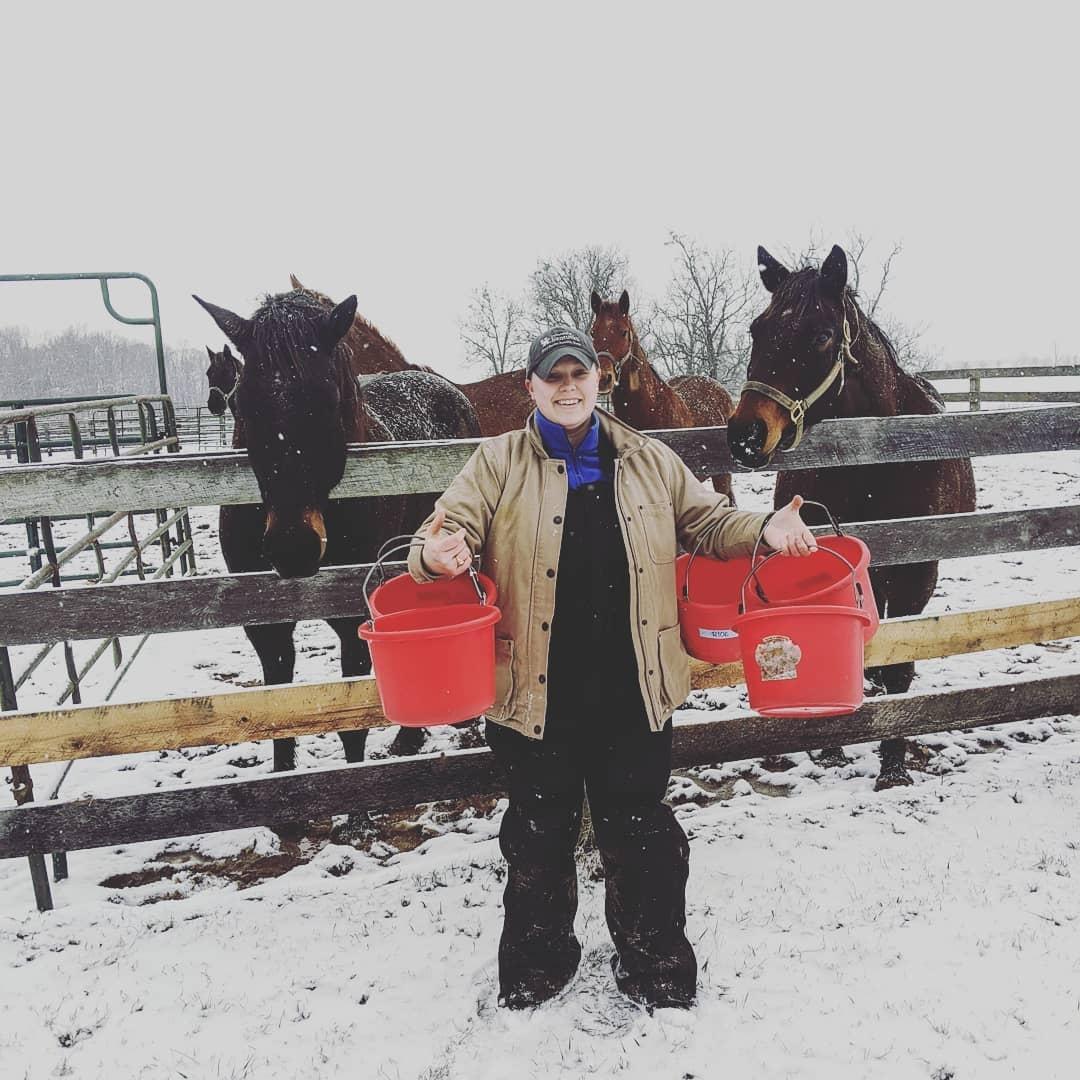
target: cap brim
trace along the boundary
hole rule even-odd
[[[567,346],[553,350],[550,354],[543,357],[539,363],[532,369],[532,374],[536,374],[545,379],[550,375],[555,365],[562,359],[568,357],[579,361],[589,368],[597,366],[597,360],[583,350],[572,346]]]

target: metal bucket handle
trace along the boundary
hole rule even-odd
[[[856,569],[844,556],[830,548],[818,548],[819,551],[823,551],[843,562],[850,574],[857,608],[863,609],[864,605],[863,590],[856,577]],[[739,614],[744,614],[746,610],[745,599],[746,588],[751,579],[770,561],[776,557],[783,556],[783,552],[773,552],[750,570],[744,579],[740,589]],[[758,595],[766,605],[770,603],[759,586],[756,590]]]
[[[390,538],[380,546],[375,560],[364,579],[363,590],[365,605],[370,613],[369,588],[372,577],[377,570],[383,580],[382,563],[391,555],[401,551],[408,551],[414,546],[423,544],[427,538],[413,534],[402,534]],[[484,606],[487,602],[487,595],[480,581],[475,568],[475,556],[470,562],[467,570],[478,598],[479,603]],[[384,580],[379,581],[380,586]]]
[[[699,553],[703,540],[699,538],[688,561],[682,589],[683,600],[690,601],[690,575],[693,564]],[[804,499],[803,504],[817,507],[824,511],[829,520],[830,525],[838,536],[845,535],[839,523],[827,506],[817,501]],[[751,565],[753,566],[758,558],[764,530],[763,528],[756,539],[751,554]],[[755,590],[763,603],[769,603],[759,583],[755,581]],[[762,556],[762,562],[770,556]]]

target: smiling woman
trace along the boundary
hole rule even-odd
[[[586,791],[605,872],[608,924],[616,949],[611,965],[620,990],[648,1006],[687,1007],[696,995],[697,960],[684,931],[689,850],[685,835],[664,799],[671,768],[672,714],[689,692],[689,671],[678,624],[674,567],[678,543],[718,556],[749,553],[759,535],[772,547],[799,554],[812,550],[814,540],[799,518],[796,502],[768,520],[766,515],[733,510],[725,496],[705,489],[673,451],[596,408],[600,365],[591,340],[576,329],[556,326],[533,340],[525,373],[536,410],[525,428],[483,441],[421,528],[426,542],[410,554],[410,571],[419,582],[460,575],[479,554],[484,572],[496,582],[502,614],[496,642],[496,702],[488,712],[487,739],[507,777],[510,800],[499,834],[508,869],[499,959],[501,1001],[512,1008],[538,1004],[558,993],[574,974],[582,951],[572,928],[578,899],[574,852]]]

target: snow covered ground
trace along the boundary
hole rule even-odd
[[[578,976],[558,1001],[522,1014],[495,1006],[495,953],[500,923],[502,866],[496,839],[502,804],[485,798],[457,807],[438,804],[384,817],[370,852],[330,843],[323,822],[298,842],[258,829],[70,854],[70,879],[54,886],[55,912],[36,913],[24,859],[0,865],[0,1077],[370,1077],[379,1080],[607,1076],[692,1080],[738,1072],[762,1078],[921,1078],[1074,1077],[1080,1037],[1080,814],[1080,720],[1061,717],[918,740],[916,786],[875,795],[873,747],[850,747],[851,765],[823,770],[806,755],[696,769],[674,777],[669,794],[691,838],[688,926],[701,963],[700,1002],[691,1012],[643,1013],[614,990],[595,854],[582,853],[579,931],[585,953]],[[114,699],[221,690],[259,682],[258,664],[240,629],[152,638]],[[943,611],[1080,595],[1080,549],[945,562],[931,610]],[[269,743],[76,762],[62,796],[122,794],[270,771]],[[984,459],[976,463],[980,510],[1080,502],[1080,453]],[[914,692],[1075,671],[1080,640],[921,663]],[[299,677],[312,682],[335,676],[336,640],[323,624],[301,624]],[[49,704],[63,668],[49,660],[19,694],[22,707]],[[300,740],[300,768],[344,760],[336,735]],[[214,512],[193,511],[202,570],[218,566]],[[767,506],[770,477],[738,477],[740,506]],[[699,695],[728,712],[745,700],[734,687]],[[468,732],[434,735],[424,752],[461,746]],[[60,766],[33,769],[40,798],[52,788]],[[372,734],[371,753],[386,754],[393,730]],[[16,671],[32,651],[15,649]]]

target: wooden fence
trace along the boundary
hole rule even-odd
[[[970,412],[980,410],[983,403],[1069,403],[1080,402],[1080,391],[1042,390],[1008,391],[983,388],[983,382],[1004,379],[1037,378],[1041,379],[1074,376],[1080,376],[1080,365],[1027,365],[1018,367],[1002,368],[936,369],[919,372],[932,382],[963,380],[968,381],[968,390],[961,392],[953,391],[941,392],[945,402],[968,402]]]
[[[41,873],[43,853],[115,845],[368,809],[380,809],[500,790],[491,755],[482,749],[393,761],[379,761],[121,797],[18,806],[0,811],[0,857],[31,856]],[[0,716],[0,763],[19,765],[386,725],[372,679],[343,680],[124,704],[17,712]],[[270,574],[229,575],[0,596],[0,644],[15,645],[126,632],[189,630],[278,621],[284,609],[295,619],[356,614],[366,566],[327,568],[309,580],[281,580]],[[675,728],[675,762],[677,767],[1073,712],[1080,697],[1080,673],[948,692],[873,699],[851,716],[793,723],[747,715],[692,721]],[[1080,405],[1005,412],[829,421],[814,427],[797,451],[782,456],[776,467],[785,469],[1080,449]],[[167,488],[171,505],[207,505],[258,501],[258,489],[243,453],[225,452],[198,456],[16,467],[0,470],[0,500],[12,514],[79,513],[108,504],[136,509],[155,505]],[[856,524],[849,530],[868,542],[879,565],[1072,546],[1080,542],[1080,505]],[[1080,635],[1080,596],[1044,602],[885,620],[867,650],[867,665],[924,659]],[[472,452],[473,441],[353,447],[335,497],[442,490]],[[659,433],[702,478],[732,468],[723,428]],[[742,680],[740,666],[692,664],[695,687],[731,685]]]

